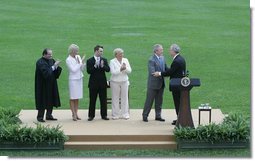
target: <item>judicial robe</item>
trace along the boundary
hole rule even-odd
[[[52,66],[54,65],[55,61],[54,59],[46,59],[42,57],[36,62],[35,81],[35,98],[36,108],[37,110],[42,109],[52,109],[53,107],[57,107],[61,106],[60,101],[58,89],[57,80],[59,77],[63,68],[59,67],[53,71]]]

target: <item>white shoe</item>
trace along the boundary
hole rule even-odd
[[[112,117],[113,120],[118,120],[120,118],[116,117]]]
[[[129,118],[129,116],[125,117],[123,117],[123,119],[128,120]]]

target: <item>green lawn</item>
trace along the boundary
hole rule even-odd
[[[163,157],[174,157],[178,158],[182,157],[189,158],[220,158],[224,157],[233,158],[247,158],[251,157],[251,151],[247,149],[233,149],[225,150],[227,149],[201,150],[165,150],[161,149],[163,150],[98,150],[92,151],[70,150],[65,150],[57,151],[59,150],[45,151],[13,151],[0,151],[0,155],[8,156],[13,157],[44,157],[44,158],[57,156],[60,157],[64,157],[66,158],[71,157],[75,158],[82,157],[113,157],[111,158],[118,157],[135,157],[139,158],[144,157],[156,158]]]
[[[224,113],[237,112],[250,116],[250,66],[250,17],[249,0],[191,0],[187,1],[177,0],[111,0],[87,1],[51,0],[38,1],[30,0],[1,0],[0,11],[0,65],[0,106],[28,109],[34,109],[34,80],[35,62],[41,55],[43,49],[48,47],[53,49],[54,57],[62,60],[63,72],[58,82],[62,106],[61,108],[69,108],[67,73],[65,62],[68,46],[72,43],[76,43],[80,48],[80,52],[85,54],[90,58],[93,54],[93,47],[97,44],[103,45],[105,50],[104,56],[109,60],[113,58],[112,50],[118,47],[123,48],[133,70],[130,76],[130,100],[131,108],[143,108],[146,94],[147,70],[147,61],[152,53],[152,47],[156,42],[164,45],[164,54],[167,59],[167,64],[171,65],[171,59],[168,54],[169,44],[176,43],[180,45],[182,55],[186,58],[187,68],[190,72],[190,77],[201,78],[201,87],[191,89],[191,107],[195,108],[202,103],[210,103],[213,108],[220,108]],[[88,108],[88,75],[85,71],[84,84],[84,98],[80,102],[81,109]],[[172,96],[166,87],[163,106],[167,109],[173,109]],[[172,156],[186,155],[175,151],[168,154]],[[225,154],[231,156],[231,150]],[[241,153],[246,156],[247,150]],[[37,151],[34,155],[40,155]],[[219,150],[219,155],[223,152]]]

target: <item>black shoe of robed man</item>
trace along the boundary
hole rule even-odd
[[[42,119],[37,119],[38,122],[46,122]]]
[[[46,118],[46,120],[57,121],[57,119],[53,117],[50,117]]]
[[[155,120],[163,122],[166,120],[162,118],[156,118]]]

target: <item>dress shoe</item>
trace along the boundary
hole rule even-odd
[[[42,119],[37,119],[38,122],[46,122]]]
[[[108,120],[110,119],[106,117],[102,117],[103,120]]]
[[[176,121],[178,120],[172,120],[174,121],[170,124],[175,125],[176,125]]]
[[[144,122],[148,122],[148,119],[144,117],[143,120]]]
[[[77,120],[76,116],[72,115],[73,121],[77,121]]]
[[[156,118],[155,120],[163,122],[166,120],[161,118]]]
[[[53,117],[48,117],[50,118],[46,118],[46,120],[56,121],[57,119]]]
[[[88,121],[92,121],[93,119],[94,118],[90,117],[89,116]]]

